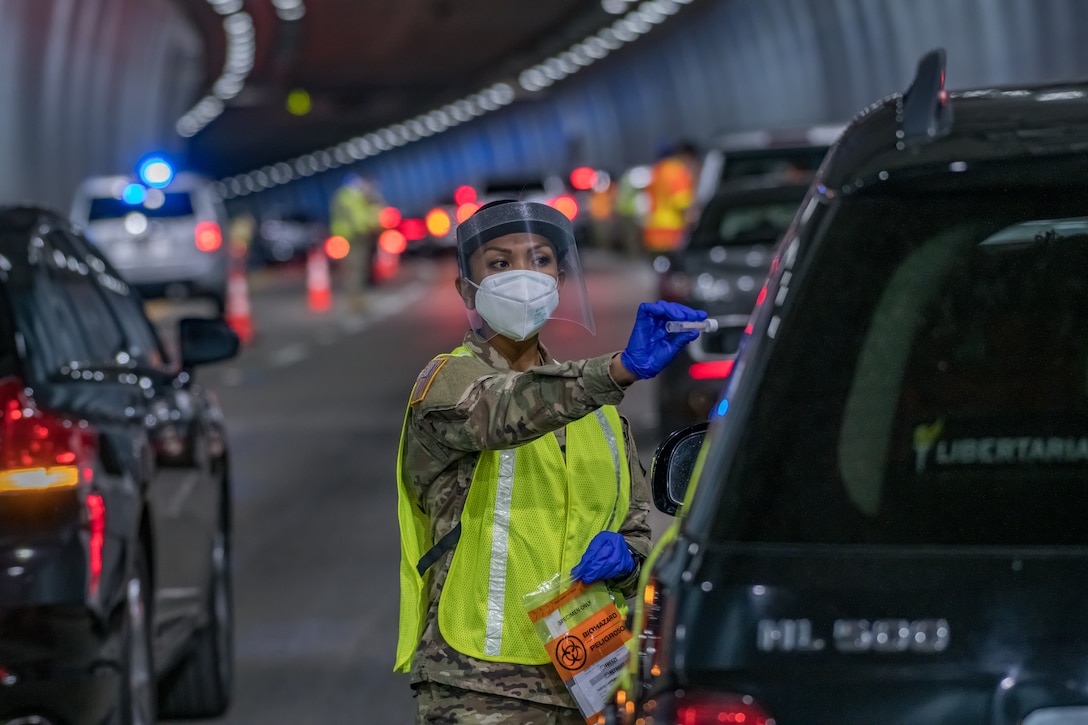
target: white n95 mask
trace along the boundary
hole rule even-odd
[[[557,307],[559,299],[556,279],[548,274],[529,270],[509,270],[485,277],[477,287],[475,306],[477,312],[494,331],[516,341],[522,341],[534,335],[550,317]]]

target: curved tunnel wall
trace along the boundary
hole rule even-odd
[[[140,157],[151,151],[179,152],[184,146],[172,127],[200,88],[202,48],[199,37],[170,0],[3,0],[0,4],[0,100],[0,203],[40,203],[67,211],[75,187],[86,175],[130,172]]]
[[[660,145],[684,137],[705,145],[722,133],[770,127],[846,121],[865,106],[910,84],[919,57],[936,46],[948,50],[947,87],[956,88],[1088,77],[1088,48],[1078,30],[1088,26],[1088,3],[1075,0],[696,0],[665,24],[602,61],[539,94],[454,129],[354,164],[228,202],[259,214],[262,206],[303,207],[324,215],[329,196],[349,169],[376,178],[388,201],[416,214],[457,185],[509,174],[562,174],[580,162],[616,171],[651,160]]]

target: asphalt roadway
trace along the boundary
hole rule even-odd
[[[248,278],[254,338],[234,360],[196,372],[201,383],[218,394],[227,422],[231,449],[235,519],[234,558],[236,681],[234,701],[226,717],[204,722],[225,725],[346,725],[411,723],[413,710],[407,677],[392,672],[398,617],[398,540],[395,474],[397,445],[408,394],[416,376],[433,355],[457,347],[466,327],[465,313],[453,285],[455,267],[450,260],[406,259],[394,277],[374,290],[364,313],[350,313],[334,287],[332,309],[321,313],[309,310],[302,266],[258,270]],[[650,263],[597,252],[582,255],[597,331],[595,337],[568,323],[551,322],[541,336],[557,358],[572,359],[623,349],[639,303],[654,296]],[[631,420],[646,468],[658,442],[653,380],[634,384],[619,409]],[[168,334],[173,316],[191,314],[194,303],[151,303],[152,311]],[[666,516],[654,515],[656,533],[666,524]]]

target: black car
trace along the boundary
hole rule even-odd
[[[808,183],[764,178],[730,182],[704,207],[681,248],[652,260],[658,282],[658,297],[704,310],[719,324],[716,331],[704,334],[687,346],[656,380],[659,428],[664,433],[707,419],[721,392],[722,383],[732,369],[738,345],[770,267],[773,247],[789,224],[808,190]]]
[[[302,210],[283,214],[271,214],[262,219],[256,231],[255,248],[255,255],[259,261],[269,264],[283,263],[305,259],[311,250],[323,244],[329,235],[327,224]]]
[[[34,207],[0,208],[0,588],[0,722],[42,725],[145,725],[156,722],[156,712],[168,717],[215,716],[227,709],[232,687],[229,452],[222,414],[214,397],[194,380],[194,368],[235,355],[239,339],[221,319],[184,319],[177,326],[178,363],[171,361],[138,296],[104,257],[60,215]]]
[[[726,134],[714,140],[701,160],[696,192],[696,203],[701,208],[722,188],[738,180],[758,178],[778,179],[783,182],[803,181],[816,171],[831,145],[841,134],[845,126],[841,124],[820,125],[762,129]]]
[[[651,482],[658,507],[681,515],[650,555],[633,625],[639,649],[605,719],[629,723],[796,725],[1071,725],[1088,722],[1088,525],[1085,515],[1088,446],[1088,83],[945,92],[943,51],[923,57],[911,88],[866,108],[830,151],[800,211],[778,247],[766,291],[713,420],[674,434],[656,453]]]

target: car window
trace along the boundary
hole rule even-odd
[[[807,147],[790,149],[771,149],[754,152],[725,153],[721,172],[720,181],[724,182],[747,176],[782,175],[787,176],[814,172],[819,166],[827,152],[827,147]]]
[[[727,481],[716,537],[789,542],[1012,545],[1088,544],[1088,528],[1081,525],[1084,483],[1088,478],[1088,220],[1084,189],[1035,189],[1028,195],[995,188],[963,193],[940,189],[903,198],[859,197],[846,202],[828,220],[802,288],[789,291],[796,313],[783,320],[776,334],[779,350],[770,363]]]
[[[187,192],[162,192],[152,189],[143,203],[131,204],[113,197],[95,198],[91,200],[88,216],[88,221],[123,218],[136,210],[150,218],[188,217],[194,215],[193,197]]]
[[[139,363],[154,368],[162,368],[166,360],[164,348],[153,326],[145,314],[141,298],[132,288],[121,280],[121,276],[112,269],[107,261],[95,252],[91,244],[65,233],[64,238],[87,259],[99,283],[98,290],[120,327],[124,336],[124,350]]]
[[[17,266],[13,271],[8,287],[16,325],[23,335],[31,374],[39,380],[53,374],[68,364],[90,362],[93,356],[90,345],[59,275],[53,272],[58,265],[67,265],[67,257],[48,242],[50,235],[32,237],[26,252],[29,264],[25,272]]]
[[[715,246],[766,244],[775,242],[788,227],[803,197],[803,193],[799,193],[795,199],[758,203],[732,204],[727,202],[708,206],[691,238],[689,246],[696,248],[707,248]]]
[[[53,264],[48,265],[48,274],[56,284],[57,291],[63,294],[71,302],[89,353],[88,363],[109,364],[115,362],[117,353],[126,348],[125,340],[121,330],[98,288],[94,277],[95,271],[74,248],[70,239],[62,231],[54,230],[45,235],[46,243],[52,247]]]

